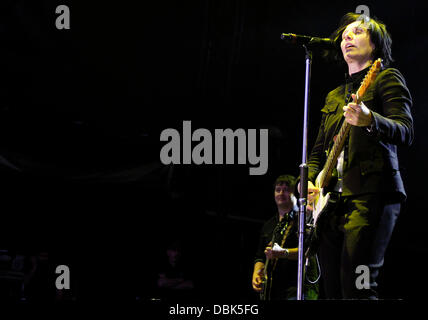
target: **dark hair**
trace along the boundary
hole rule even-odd
[[[291,192],[294,192],[296,182],[296,178],[294,176],[290,175],[281,175],[276,179],[274,184],[274,188],[279,185],[285,184],[289,188]]]
[[[344,15],[339,22],[339,26],[329,37],[334,41],[338,51],[334,53],[334,59],[338,61],[344,61],[342,53],[340,49],[340,44],[342,40],[342,34],[346,27],[348,25],[360,19],[362,23],[367,23],[370,38],[375,47],[373,54],[373,58],[376,59],[381,58],[384,66],[388,66],[393,61],[391,48],[392,44],[392,40],[390,35],[386,29],[386,25],[377,18],[372,18],[359,14],[350,12]]]

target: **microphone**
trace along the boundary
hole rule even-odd
[[[288,43],[300,45],[304,45],[308,47],[315,47],[325,49],[336,49],[336,47],[334,41],[329,38],[321,38],[309,36],[292,34],[293,33],[282,33],[280,38]]]

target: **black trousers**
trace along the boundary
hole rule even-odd
[[[401,208],[401,203],[387,198],[378,194],[367,194],[354,197],[343,197],[336,195],[335,200],[320,222],[319,255],[325,295],[326,299],[378,299],[376,279],[384,262],[384,255]],[[357,285],[357,281],[361,284],[362,269],[357,271],[358,266],[363,269],[368,267],[370,274],[369,286]]]

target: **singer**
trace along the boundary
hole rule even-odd
[[[412,99],[403,76],[397,69],[388,67],[393,60],[391,53],[391,38],[384,24],[380,21],[368,18],[362,19],[356,13],[348,13],[342,17],[338,28],[330,37],[337,47],[337,59],[346,66],[347,74],[344,83],[329,93],[321,110],[322,116],[317,137],[309,158],[308,195],[309,203],[316,201],[319,194],[329,192],[330,199],[318,219],[316,249],[320,259],[325,299],[379,299],[376,280],[380,269],[384,262],[384,255],[403,202],[406,198],[406,192],[400,175],[397,151],[398,145],[411,145],[414,135],[411,111]],[[350,124],[350,130],[334,168],[329,185],[321,189],[315,185],[315,180],[324,166],[327,154],[331,149],[343,121]],[[355,95],[372,64],[378,58],[383,59],[383,66],[372,83],[367,89],[361,101]],[[362,287],[355,284],[359,275],[356,271],[359,265],[369,266],[371,280]]]

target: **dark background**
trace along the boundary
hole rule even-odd
[[[257,296],[251,289],[253,257],[262,223],[274,213],[272,185],[277,175],[287,173],[297,175],[301,157],[304,80],[304,49],[284,44],[279,35],[284,32],[327,37],[335,29],[341,16],[362,4],[370,7],[370,14],[384,21],[393,37],[394,66],[402,72],[413,97],[415,140],[412,147],[400,149],[401,171],[408,194],[408,200],[399,219],[388,250],[380,282],[381,297],[388,299],[412,299],[421,297],[419,289],[428,285],[420,266],[428,251],[424,233],[424,161],[428,144],[424,139],[423,124],[427,116],[423,94],[426,70],[425,51],[428,45],[425,23],[426,7],[416,1],[395,2],[383,1],[311,3],[306,1],[185,0],[181,1],[118,2],[48,1],[2,1],[0,5],[0,123],[2,248],[31,255],[48,251],[52,278],[43,282],[49,288],[53,286],[55,265],[70,265],[72,294],[77,300],[155,298],[153,289],[158,265],[169,242],[177,238],[183,242],[184,253],[196,285],[196,297],[204,301],[226,298],[255,301]],[[183,120],[192,120],[192,129],[269,128],[269,170],[264,176],[249,176],[249,165],[186,165],[164,166],[159,159],[161,131],[167,128],[181,129]],[[343,81],[345,70],[314,55],[312,68],[309,149],[314,141],[325,94]],[[62,4],[68,5],[71,12],[71,30],[57,30],[55,8]]]

